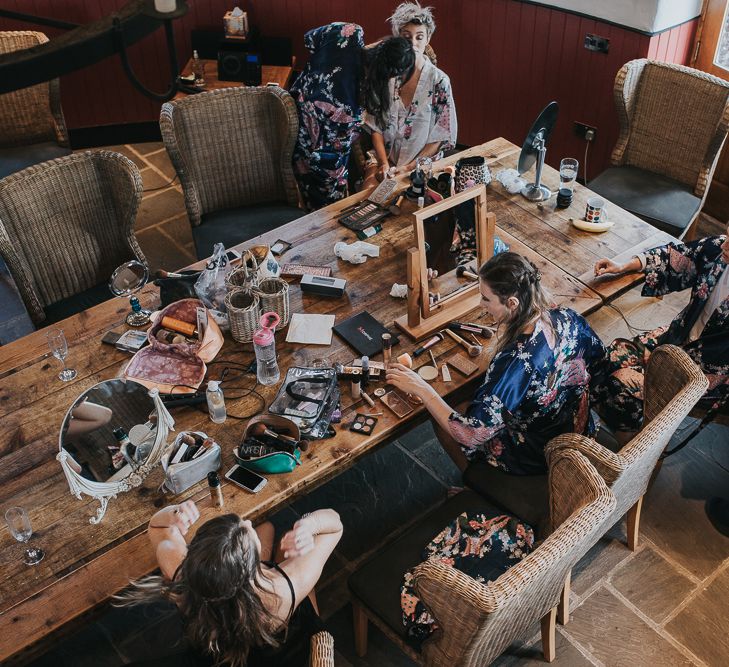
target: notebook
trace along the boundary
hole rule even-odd
[[[335,315],[311,314],[294,313],[291,318],[286,339],[287,342],[296,343],[326,345],[330,345],[332,336],[332,326],[335,321]]]
[[[398,341],[398,337],[390,331],[369,313],[363,310],[362,312],[349,318],[333,327],[333,331],[360,354],[371,357],[382,351],[382,344],[381,337],[383,333],[391,333],[393,347]]]

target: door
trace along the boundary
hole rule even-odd
[[[692,66],[696,68],[729,81],[729,11],[727,11],[729,0],[705,0],[701,21],[694,46]],[[729,140],[724,146],[716,168],[706,202],[703,211],[723,222],[729,221]]]

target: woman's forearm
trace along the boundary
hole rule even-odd
[[[414,170],[418,159],[432,157],[438,153],[442,142],[434,142],[425,145],[425,146],[416,157],[415,159],[399,168],[405,171],[410,171]]]
[[[373,146],[378,164],[380,167],[385,166],[389,166],[388,158],[383,136],[380,132],[372,132],[371,137]]]
[[[301,517],[307,519],[312,522],[312,533],[316,535],[328,534],[340,532],[344,529],[339,515],[334,509],[320,509]]]
[[[425,406],[429,413],[439,426],[447,432],[450,432],[450,416],[454,411],[433,388],[429,387],[427,394],[421,396]]]
[[[643,266],[640,259],[635,255],[631,260],[622,265],[622,273],[626,273],[639,272],[642,270]]]

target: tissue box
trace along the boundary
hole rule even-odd
[[[236,15],[231,11],[225,13],[223,18],[225,35],[229,38],[233,38],[246,39],[248,35],[248,20],[246,12],[240,12],[240,14]]]

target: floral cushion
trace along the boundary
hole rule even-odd
[[[529,525],[510,515],[489,515],[478,513],[469,516],[464,512],[428,543],[423,553],[423,560],[433,560],[458,569],[482,584],[495,580],[503,573],[530,553],[534,544],[534,531]],[[418,643],[426,639],[437,627],[435,620],[414,592],[413,571],[405,572],[401,593],[403,620],[408,638]]]

